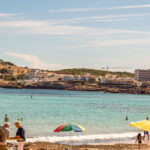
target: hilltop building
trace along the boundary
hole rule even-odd
[[[132,86],[136,85],[136,84],[135,80],[134,80],[130,78],[121,78],[107,77],[101,77],[101,84],[110,85],[121,85]]]
[[[41,69],[30,69],[28,73],[28,74],[25,75],[24,78],[25,79],[31,80],[37,78],[38,78],[36,74],[41,71],[39,70]]]
[[[150,69],[146,70],[142,69],[139,69],[135,70],[135,80],[140,81],[150,81]]]

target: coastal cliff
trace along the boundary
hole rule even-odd
[[[0,60],[0,87],[3,88],[16,88],[23,89],[21,88],[43,89],[53,89],[62,90],[83,91],[95,91],[111,93],[118,93],[139,94],[150,94],[150,83],[148,82],[140,84],[142,85],[137,85],[136,81],[134,79],[134,74],[129,72],[113,72],[105,70],[99,70],[82,68],[66,69],[58,71],[52,71],[36,69],[32,69],[27,67],[21,67],[17,66],[10,62],[6,62],[2,60]],[[104,80],[104,83],[102,83],[102,80]]]
[[[85,82],[84,85],[78,82],[73,83],[67,82],[57,82],[37,83],[31,84],[26,86],[23,82],[11,81],[12,82],[4,81],[0,80],[0,87],[3,88],[15,88],[20,89],[24,88],[35,89],[52,89],[63,90],[80,91],[97,91],[107,93],[117,93],[134,94],[150,94],[150,86],[139,87],[133,86],[115,85],[105,85],[97,83],[91,83]]]

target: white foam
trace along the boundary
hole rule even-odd
[[[106,134],[91,135],[73,136],[57,136],[41,137],[27,138],[27,142],[45,142],[58,143],[62,143],[66,144],[70,143],[70,140],[75,143],[85,144],[90,143],[96,143],[103,142],[103,143],[112,141],[127,140],[131,139],[136,137],[137,133],[133,132],[134,133],[122,133]]]

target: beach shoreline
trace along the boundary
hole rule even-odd
[[[113,87],[101,87],[95,88],[91,87],[87,88],[89,87],[84,88],[86,87],[79,87],[75,88],[73,87],[69,88],[61,87],[52,87],[36,86],[23,87],[13,86],[0,86],[1,89],[18,89],[22,90],[20,89],[35,90],[52,90],[67,91],[88,92],[94,92],[105,93],[120,94],[124,94],[141,95],[150,95],[150,91],[145,88],[134,88],[136,87],[131,88],[127,88]]]
[[[70,150],[134,150],[138,149],[138,148],[137,144],[133,144],[119,143],[114,143],[100,144],[94,145],[96,144],[83,145],[77,146],[73,146],[60,144],[47,142],[27,142],[24,147],[24,150],[65,150],[67,148]],[[148,144],[143,144],[142,146],[142,150],[148,150],[150,148]],[[8,144],[8,147],[11,148],[15,149],[16,147],[16,145],[14,144]]]
[[[136,141],[135,143],[135,139],[132,139],[128,138],[125,140],[117,140],[113,142],[110,142],[114,140],[112,139],[110,139],[110,141],[105,140],[104,142],[100,141],[95,143],[92,143],[92,140],[85,144],[80,144],[76,145],[74,142],[76,141],[72,141],[71,144],[69,140],[67,143],[63,142],[52,142],[44,140],[44,139],[40,141],[32,141],[28,139],[27,140],[24,147],[24,150],[66,150],[67,147],[67,150],[136,150],[138,149],[138,145]],[[8,148],[15,150],[17,149],[17,142],[15,141],[8,141]],[[142,146],[142,150],[149,150],[150,148],[150,141],[146,140],[144,140]],[[79,140],[80,143],[82,143],[82,140]]]

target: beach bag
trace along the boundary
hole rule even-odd
[[[5,140],[4,130],[1,126],[0,128],[0,142],[4,142]]]

